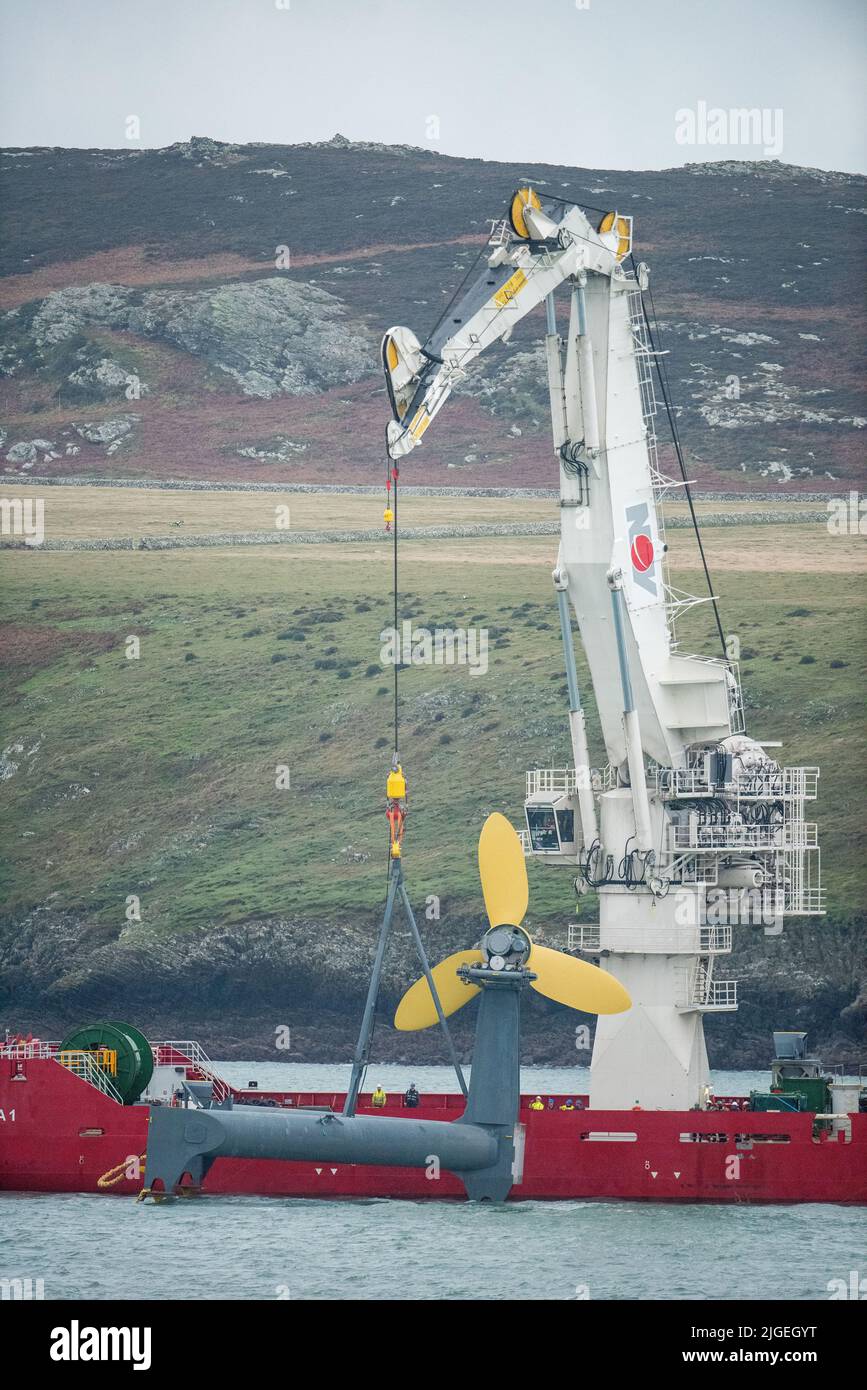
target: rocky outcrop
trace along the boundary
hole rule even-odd
[[[115,444],[130,434],[136,424],[140,419],[139,415],[129,415],[107,419],[101,422],[87,422],[73,426],[77,433],[88,442],[109,445]]]
[[[27,441],[23,440],[17,442],[10,447],[5,456],[7,462],[19,465],[24,469],[29,469],[35,464],[41,455],[46,462],[55,457],[53,441],[39,438]]]
[[[861,186],[862,180],[860,175],[824,170],[809,166],[797,166],[776,159],[754,160],[739,160],[727,159],[688,163],[683,166],[685,172],[697,176],[726,178],[737,177],[741,179],[754,178],[788,184],[797,179],[807,179],[828,186],[836,186],[852,184]]]
[[[69,386],[89,397],[95,396],[104,399],[124,396],[128,399],[137,399],[149,392],[149,386],[141,380],[137,374],[129,371],[122,365],[107,358],[103,357],[91,362],[85,360],[81,366],[74,369],[66,378]]]
[[[457,393],[474,398],[493,415],[511,422],[520,421],[518,428],[537,428],[543,423],[548,429],[549,411],[547,392],[547,374],[544,345],[540,344],[528,350],[511,352],[500,360],[477,361],[469,367],[467,380],[457,387]]]
[[[304,142],[291,148],[317,150],[368,153],[409,156],[435,156],[436,151],[422,147],[403,144],[385,144],[381,142],[365,141],[352,141],[338,132],[328,140],[316,142]]]
[[[366,330],[348,317],[342,300],[321,287],[276,276],[250,282],[232,283],[204,290],[157,290],[142,292],[111,284],[94,284],[55,291],[43,298],[29,317],[16,311],[0,320],[0,334],[5,340],[5,371],[11,375],[22,363],[38,370],[49,361],[50,350],[94,328],[110,328],[166,341],[202,360],[237,383],[245,394],[267,399],[277,395],[314,395],[333,386],[354,382],[375,370],[375,345]],[[66,379],[74,385],[117,383],[127,389],[131,375],[105,358],[95,365],[75,369]]]

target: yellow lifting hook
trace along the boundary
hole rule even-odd
[[[390,853],[392,858],[400,858],[407,810],[407,784],[401,765],[395,761],[387,779],[386,792],[387,804],[386,811],[390,832]]]

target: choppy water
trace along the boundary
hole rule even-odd
[[[655,1205],[605,1202],[521,1203],[500,1208],[447,1202],[313,1201],[227,1197],[154,1206],[98,1196],[4,1194],[0,1196],[0,1278],[43,1279],[45,1298],[416,1299],[573,1299],[588,1295],[594,1299],[828,1299],[828,1280],[867,1275],[867,1210],[826,1205],[762,1207]],[[345,1088],[347,1067],[232,1062],[219,1067],[233,1082],[294,1089]],[[453,1090],[454,1078],[446,1068],[372,1067],[368,1080],[396,1092],[414,1079],[422,1090]],[[526,1068],[523,1090],[579,1093],[587,1088],[587,1071]],[[714,1075],[717,1093],[744,1093],[768,1078],[742,1072]]]

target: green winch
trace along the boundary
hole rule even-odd
[[[153,1073],[154,1061],[150,1044],[141,1032],[129,1024],[110,1021],[103,1021],[76,1029],[65,1038],[59,1047],[58,1060],[76,1070],[75,1061],[84,1055],[103,1075],[108,1077],[124,1104],[133,1104],[147,1087]]]

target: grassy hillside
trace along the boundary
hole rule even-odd
[[[3,679],[6,873],[0,1011],[11,1020],[13,1000],[38,997],[46,1011],[122,1005],[229,1007],[279,999],[302,1011],[315,1004],[352,1010],[363,984],[385,873],[384,781],[391,753],[391,673],[380,664],[380,631],[390,620],[388,547],[374,544],[128,553],[4,553],[0,619],[8,625]],[[525,769],[569,759],[560,641],[549,576],[554,543],[549,536],[407,543],[402,547],[402,614],[427,627],[485,625],[490,639],[490,670],[474,678],[466,668],[422,667],[401,672],[402,751],[411,788],[405,862],[413,898],[440,897],[441,918],[424,926],[432,956],[472,941],[481,907],[474,860],[478,830],[491,809],[519,820]],[[726,629],[740,636],[751,733],[783,740],[782,761],[822,765],[819,819],[830,915],[769,944],[775,960],[754,959],[757,989],[768,972],[801,980],[803,998],[833,996],[837,1012],[857,994],[857,948],[843,924],[864,901],[865,847],[858,806],[864,778],[861,540],[832,537],[814,525],[708,531],[705,538],[724,599]],[[577,913],[569,873],[531,864],[530,927],[556,941]],[[705,609],[683,620],[684,647],[710,651]],[[389,966],[388,989],[394,994],[411,968],[404,943]],[[684,588],[700,589],[699,577],[687,567],[674,576]],[[124,918],[129,895],[141,900],[141,922]],[[140,658],[125,656],[129,636],[140,638]],[[274,785],[281,766],[291,770],[290,789]],[[596,758],[601,754],[595,715],[590,731]],[[594,903],[584,899],[580,915],[593,921]],[[695,557],[678,538],[682,565]]]

